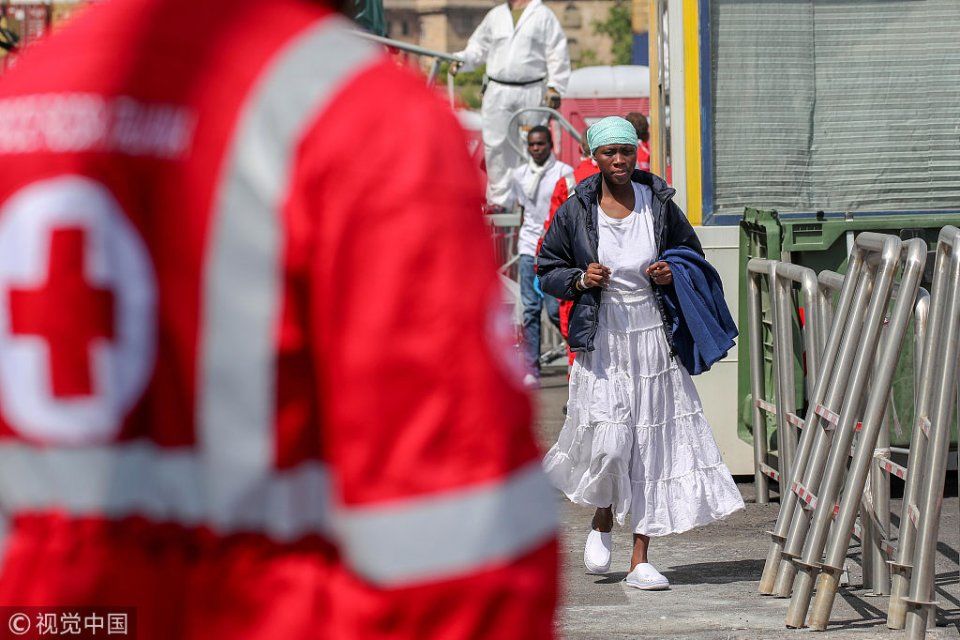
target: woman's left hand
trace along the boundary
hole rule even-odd
[[[659,261],[650,265],[646,271],[647,275],[650,276],[654,283],[658,285],[664,286],[672,284],[673,280],[672,273],[669,264],[664,261]]]

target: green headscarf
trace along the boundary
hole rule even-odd
[[[637,146],[638,138],[636,130],[631,123],[622,117],[612,116],[602,119],[588,128],[587,133],[587,142],[592,154],[599,147],[612,144],[626,144]]]

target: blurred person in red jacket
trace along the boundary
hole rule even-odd
[[[580,162],[573,172],[568,172],[556,182],[551,198],[549,215],[544,225],[544,231],[538,244],[537,251],[539,253],[543,240],[558,209],[569,197],[573,195],[575,186],[584,179],[599,172],[598,168],[590,153],[586,140],[587,140],[585,132],[581,140],[581,153]],[[575,303],[571,300],[559,300],[560,330],[564,340],[568,339],[570,314]],[[572,364],[575,356],[573,352],[567,347],[568,363]]]
[[[285,640],[323,638],[550,638],[556,597],[555,499],[542,474],[530,427],[531,407],[509,353],[512,337],[480,208],[478,179],[454,115],[412,74],[395,66],[379,48],[349,33],[353,25],[322,3],[303,0],[117,0],[88,8],[48,40],[35,44],[0,81],[0,477],[0,505],[11,520],[0,577],[0,605],[24,607],[130,607],[139,640]]]
[[[650,171],[651,167],[650,161],[649,132],[649,123],[647,117],[643,114],[639,112],[629,112],[625,117],[634,127],[637,133],[638,137],[637,168],[646,171]]]

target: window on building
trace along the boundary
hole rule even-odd
[[[575,64],[580,61],[581,53],[581,49],[577,38],[570,37],[567,39],[568,47],[568,51],[571,61]]]
[[[561,23],[564,28],[571,29],[579,29],[582,25],[582,15],[580,10],[574,2],[569,2],[564,8],[561,19]]]

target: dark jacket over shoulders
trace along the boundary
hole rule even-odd
[[[576,302],[570,317],[569,346],[574,351],[592,351],[598,323],[601,288],[591,288],[583,292],[575,290],[575,282],[591,263],[599,262],[598,212],[596,206],[601,186],[602,174],[597,174],[579,182],[573,195],[559,209],[547,233],[538,257],[537,268],[542,290],[549,295]],[[671,198],[677,192],[659,177],[645,171],[635,170],[631,181],[648,186],[651,190],[653,226],[658,257],[668,249],[687,247],[703,256],[703,251],[695,232],[684,214]],[[672,320],[665,308],[662,288],[654,283],[653,287],[672,354],[675,350],[671,332]]]

